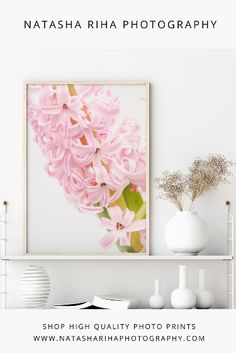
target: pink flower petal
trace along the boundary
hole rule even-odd
[[[102,199],[100,205],[104,207],[107,207],[109,203],[110,199],[109,194],[109,190],[106,186],[102,186],[100,191],[102,194]]]
[[[81,109],[82,107],[81,101],[77,98],[77,97],[73,99],[70,104],[70,109],[75,112]]]
[[[39,102],[41,107],[47,104],[48,102],[49,104],[50,99],[52,96],[54,92],[52,88],[48,85],[43,85],[41,89],[41,93],[40,95]]]
[[[96,175],[96,180],[98,184],[107,183],[108,181],[108,173],[106,168],[101,164],[100,166],[94,166],[94,170]]]
[[[94,136],[92,130],[89,128],[85,127],[84,130],[84,134],[89,144],[91,152],[95,152],[96,147],[95,144]],[[86,125],[87,127],[87,124]]]
[[[78,207],[79,211],[84,212],[96,213],[100,213],[104,210],[103,209],[102,207],[89,206],[83,205],[79,205]]]
[[[112,230],[116,230],[116,228],[112,221],[110,219],[103,217],[101,218],[102,224],[106,229]]]
[[[69,109],[67,112],[70,118],[73,118],[73,120],[77,121],[77,122],[80,126],[82,129],[86,129],[87,128],[87,124],[86,122],[80,113],[74,112],[73,110]]]
[[[119,206],[116,206],[112,207],[108,207],[107,210],[110,217],[112,221],[115,225],[122,222],[122,211],[120,207]]]
[[[116,200],[120,197],[122,193],[124,188],[126,185],[122,185],[120,188],[119,186],[111,197],[110,195],[110,202],[114,202]]]
[[[146,220],[139,220],[132,222],[127,228],[126,226],[126,230],[129,232],[131,232],[140,231],[146,229]]]
[[[69,104],[71,100],[70,94],[67,87],[64,85],[58,85],[57,88],[57,98],[58,102],[61,107],[65,104],[69,105]]]
[[[109,142],[105,144],[103,148],[105,152],[112,154],[116,153],[117,150],[120,145],[121,145],[122,141],[118,136],[117,138],[112,141],[113,142],[107,141]]]
[[[44,114],[50,114],[55,115],[60,113],[61,111],[60,107],[58,106],[60,105],[53,105],[51,106],[44,106],[42,110]]]
[[[104,248],[109,248],[117,241],[118,237],[118,231],[110,231],[112,232],[108,232],[105,236],[100,242],[100,245]]]
[[[121,246],[128,246],[130,245],[130,241],[128,235],[124,230],[120,230],[119,233],[119,241]]]
[[[91,159],[89,155],[85,156],[81,158],[80,158],[77,156],[73,155],[73,159],[74,159],[76,163],[77,161],[79,165],[84,166],[85,166],[91,162]],[[72,154],[74,151],[73,149]]]
[[[135,212],[130,210],[126,208],[123,212],[123,219],[122,223],[127,229],[127,226],[131,223],[134,218],[135,214]]]

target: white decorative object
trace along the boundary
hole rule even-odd
[[[196,303],[196,297],[195,293],[191,289],[187,288],[187,267],[184,265],[180,265],[179,268],[179,287],[172,292],[171,297],[171,303],[174,308],[179,309],[190,309],[194,307]]]
[[[213,306],[214,300],[214,298],[213,293],[206,289],[206,270],[204,269],[199,269],[199,284],[198,289],[196,292],[196,298],[197,296],[196,303],[196,308],[201,309],[208,309]]]
[[[205,222],[198,216],[196,212],[187,211],[177,212],[177,213],[169,222],[166,227],[165,237],[168,248],[178,255],[197,255],[206,246],[208,238],[207,234],[207,230]]]
[[[160,285],[159,280],[155,280],[155,294],[150,297],[149,302],[151,308],[156,309],[161,309],[165,306],[165,302],[163,297],[160,294]]]
[[[21,293],[27,308],[42,308],[46,305],[50,291],[50,280],[48,275],[44,268],[39,266],[30,265],[27,269],[23,272],[21,280]]]

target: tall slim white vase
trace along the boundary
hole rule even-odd
[[[204,269],[199,269],[199,282],[198,289],[196,292],[196,308],[201,309],[208,309],[213,306],[214,300],[214,298],[213,293],[206,289],[206,270]]]
[[[187,286],[187,267],[184,265],[180,265],[179,268],[179,287],[172,292],[171,297],[171,303],[174,308],[179,309],[190,309],[194,307],[196,303],[196,296],[193,290],[189,289]]]
[[[164,308],[165,304],[164,298],[160,295],[160,284],[159,280],[156,279],[155,282],[155,294],[150,297],[149,302],[150,307],[154,309],[160,309]]]

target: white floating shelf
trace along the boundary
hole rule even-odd
[[[234,256],[222,255],[210,255],[188,256],[180,256],[176,255],[172,256],[142,255],[68,255],[52,255],[8,255],[1,258],[2,260],[23,261],[52,261],[50,260],[57,261],[63,261],[61,260],[70,261],[78,261],[76,260],[85,261],[107,261],[105,260],[114,261],[124,261],[128,260],[143,261],[201,261],[206,260],[204,261],[232,260]]]

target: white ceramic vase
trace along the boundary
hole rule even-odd
[[[160,285],[159,280],[155,280],[155,294],[150,297],[149,302],[150,307],[154,309],[160,309],[164,308],[165,304],[164,298],[160,295]]]
[[[199,269],[199,282],[198,289],[196,292],[196,308],[201,309],[207,309],[211,308],[214,302],[214,298],[213,293],[206,289],[206,270],[204,269]]]
[[[24,300],[26,308],[32,308],[36,309],[43,308],[46,304],[49,296],[50,290],[50,280],[48,275],[44,268],[39,266],[30,265],[27,269],[23,272],[21,280],[21,294]]]
[[[208,238],[207,234],[207,230],[205,222],[194,212],[188,211],[177,212],[177,213],[169,222],[166,227],[165,236],[166,243],[169,249],[178,255],[197,255],[206,246]]]
[[[179,287],[172,292],[171,295],[171,302],[172,306],[176,309],[190,309],[194,307],[196,303],[196,295],[192,289],[187,288],[187,267],[184,265],[180,265],[179,268]]]

